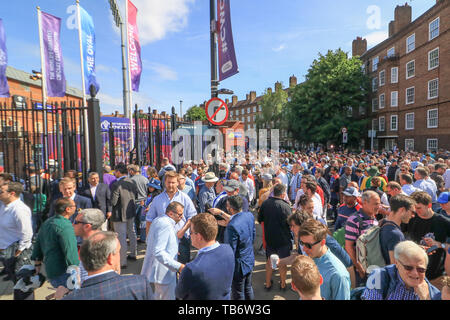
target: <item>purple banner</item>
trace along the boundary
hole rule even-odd
[[[8,97],[10,96],[8,83],[7,81],[6,74],[7,64],[8,62],[6,44],[6,35],[4,30],[3,23],[2,19],[0,19],[0,97]]]
[[[217,0],[217,12],[218,21],[217,25],[218,31],[219,74],[219,81],[223,80],[234,75],[239,72],[235,54],[232,31],[231,23],[230,10],[230,0]]]
[[[52,15],[42,12],[41,11],[42,34],[44,50],[44,59],[46,74],[46,79],[47,97],[64,97],[66,90],[66,82],[64,74],[63,58],[60,43],[60,35],[61,19]]]
[[[127,0],[128,12],[128,43],[129,61],[129,65],[132,87],[132,91],[138,92],[139,90],[140,79],[142,71],[141,50],[138,34],[137,19],[137,9],[131,1]]]

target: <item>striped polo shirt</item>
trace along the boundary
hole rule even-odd
[[[375,217],[370,217],[364,212],[362,208],[360,210],[349,217],[346,224],[345,229],[345,240],[353,241],[356,242],[357,238],[366,230],[370,228],[370,227],[374,225],[378,225],[378,222]],[[360,221],[361,220],[362,224],[360,227]]]

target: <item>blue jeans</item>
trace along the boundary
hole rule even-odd
[[[232,300],[254,300],[254,295],[252,285],[252,272],[251,272],[244,276],[240,275],[235,275],[232,282],[232,290],[231,294]]]
[[[65,273],[52,279],[48,279],[50,283],[54,288],[59,288],[57,287],[61,286],[67,287],[67,280],[70,276],[70,274],[69,273]]]

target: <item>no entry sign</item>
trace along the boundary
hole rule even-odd
[[[212,124],[217,125],[221,125],[228,119],[229,113],[228,107],[226,103],[222,100],[218,98],[212,98],[207,102],[205,110],[207,118]]]

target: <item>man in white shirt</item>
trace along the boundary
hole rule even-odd
[[[277,173],[277,177],[280,178],[282,185],[283,183],[286,187],[287,190],[289,186],[289,180],[286,174],[286,168],[282,167],[283,168],[279,167]]]
[[[244,169],[240,178],[240,182],[244,184],[245,184],[246,188],[247,186],[248,192],[249,203],[251,203],[255,196],[255,187],[254,182],[250,179],[248,177],[248,170],[246,169]]]
[[[319,218],[321,218],[325,220],[325,215],[323,209],[322,201],[320,196],[316,191],[317,187],[317,183],[313,180],[311,179],[307,179],[303,178],[301,182],[301,189],[298,191],[294,207],[294,209],[297,209],[299,200],[302,194],[306,194],[314,203],[314,209],[313,213],[314,217]]]
[[[16,281],[15,273],[24,265],[31,264],[32,240],[33,235],[32,224],[32,216],[30,208],[20,200],[20,195],[23,191],[23,186],[17,182],[10,182],[0,186],[0,200],[4,205],[0,210],[0,260],[5,264],[5,272],[10,280]],[[34,299],[32,292],[25,294],[19,290],[14,290],[14,300],[30,299]]]

